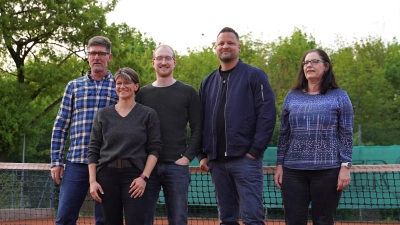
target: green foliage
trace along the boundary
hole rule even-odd
[[[400,73],[400,67],[396,64],[395,60],[399,59],[400,55],[398,44],[395,40],[387,46],[382,41],[380,38],[369,37],[369,38],[354,41],[353,46],[343,47],[331,55],[332,62],[335,74],[340,87],[347,91],[349,95],[353,105],[355,116],[355,126],[361,125],[369,129],[362,129],[363,144],[387,145],[396,144],[397,137],[400,135],[396,128],[400,128],[400,122],[398,118],[400,108],[398,96],[399,94],[399,89],[396,82],[396,73]],[[382,133],[377,130],[387,131]]]
[[[16,176],[13,172],[12,174],[6,172],[2,172],[1,174],[0,172],[0,180],[1,184],[0,187],[0,191],[2,194],[0,196],[0,209],[5,208],[19,208],[19,207],[23,208],[27,199],[26,197],[21,197],[20,191],[21,193],[22,182],[19,180],[17,180]]]
[[[283,104],[284,97],[294,84],[296,80],[298,71],[302,68],[301,63],[301,59],[305,52],[316,47],[315,41],[312,36],[309,37],[300,30],[296,28],[290,37],[279,37],[277,41],[267,44],[268,53],[265,57],[267,66],[266,71],[269,77],[270,82],[276,98],[278,111],[281,112],[281,108]]]
[[[240,57],[242,61],[251,65],[259,68],[265,71],[267,68],[267,62],[266,60],[268,56],[268,49],[267,45],[260,40],[259,39],[253,40],[252,37],[252,33],[250,33],[241,36],[241,50]]]
[[[10,1],[0,0],[0,108],[0,161],[16,161],[20,161],[24,136],[26,140],[26,162],[48,162],[52,127],[65,86],[71,80],[84,75],[89,68],[85,52],[88,40],[93,36],[102,35],[109,37],[112,42],[113,59],[109,68],[113,74],[121,67],[131,67],[139,73],[142,87],[155,80],[155,73],[151,63],[152,54],[157,45],[151,38],[124,23],[107,25],[105,15],[114,9],[118,0],[113,0],[103,6],[100,1],[92,0],[43,1],[35,0],[31,1],[21,0]],[[334,73],[341,88],[347,91],[353,104],[355,115],[355,129],[360,124],[362,128],[362,144],[388,145],[397,144],[400,125],[398,117],[400,113],[400,46],[396,38],[386,44],[378,37],[366,37],[346,45],[338,39],[336,49],[325,49],[331,57]],[[241,35],[241,47],[240,58],[244,62],[260,68],[267,74],[275,95],[278,119],[270,146],[276,145],[278,137],[281,109],[285,96],[295,82],[297,74],[301,67],[301,58],[307,50],[324,47],[319,45],[312,35],[305,33],[296,27],[289,37],[280,37],[271,42],[265,42],[259,39],[253,39],[252,33]],[[210,46],[199,49],[189,49],[186,55],[176,54],[177,64],[174,73],[175,78],[191,85],[198,90],[202,80],[219,66],[219,61],[214,52],[213,42]],[[359,144],[356,132],[354,138],[355,144]]]
[[[199,88],[202,80],[212,72],[219,67],[219,61],[216,55],[215,55],[213,47],[204,47],[201,51],[193,50],[189,51],[188,55],[177,55],[177,64],[174,71],[174,77],[179,80],[186,83],[192,85],[197,91]]]
[[[141,86],[143,86],[151,82],[155,79],[155,73],[151,63],[152,57],[153,52],[156,47],[156,43],[152,39],[147,37],[140,32],[124,23],[125,24],[112,24],[105,29],[104,35],[112,40],[113,48],[112,46],[113,60],[110,65],[109,69],[113,74],[120,68],[125,67],[129,67],[135,70],[139,74],[140,78]]]
[[[393,87],[394,89],[399,90],[400,90],[400,56],[399,51],[400,53],[400,47],[399,43],[395,40],[392,41],[392,42],[387,45],[385,57],[384,62],[385,68],[384,66],[385,72],[385,77]]]
[[[264,45],[265,53],[260,55],[265,61],[265,70],[269,78],[270,83],[275,95],[277,111],[277,122],[272,139],[269,146],[277,146],[278,135],[280,126],[280,120],[283,102],[286,95],[291,88],[291,87],[295,82],[299,69],[302,69],[301,64],[301,59],[305,52],[316,47],[314,38],[305,34],[300,30],[296,28],[290,37],[280,37],[275,41]]]
[[[0,111],[0,115],[7,119],[0,121],[0,162],[8,155],[14,157],[21,154],[23,136],[30,137],[27,141],[27,151],[32,155],[43,155],[43,152],[35,153],[36,147],[40,140],[40,135],[50,129],[64,89],[68,81],[81,75],[87,70],[87,64],[82,56],[87,42],[92,36],[99,35],[101,30],[107,27],[105,14],[113,10],[117,1],[113,0],[104,6],[97,1],[90,0],[46,1],[34,0],[30,1],[22,0],[8,1],[0,0],[1,15],[0,26],[0,55],[1,59],[0,70],[0,106],[5,109]],[[50,113],[51,117],[47,117]]]

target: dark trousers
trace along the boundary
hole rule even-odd
[[[188,189],[190,181],[190,174],[188,166],[183,166],[172,163],[157,163],[157,164],[152,173],[146,187],[148,194],[148,202],[146,210],[146,223],[143,225],[153,225],[156,211],[156,208],[161,188],[162,187],[166,205],[168,221],[168,224],[173,225],[188,225]]]
[[[308,209],[311,201],[312,217],[313,225],[333,225],[336,216],[336,212],[342,192],[336,190],[338,177],[340,168],[321,170],[297,170],[289,169],[284,167],[283,170],[282,191],[282,195],[285,213],[285,220],[287,225],[307,225]]]
[[[242,157],[226,161],[210,160],[209,165],[211,171],[212,181],[214,185],[218,206],[219,216],[221,221],[220,225],[239,225],[239,218],[241,213],[243,225],[264,225],[263,188],[263,170],[262,159],[252,159],[247,156]]]
[[[62,181],[59,199],[58,212],[57,214],[56,225],[76,225],[79,216],[79,212],[87,194],[89,186],[88,179],[89,181],[89,175],[88,168],[87,164],[73,163],[67,161],[65,166],[64,175]],[[104,225],[104,220],[102,215],[100,203],[95,200],[95,225]]]
[[[97,181],[101,186],[105,194],[99,194],[100,198],[102,198],[101,206],[106,225],[123,225],[123,216],[125,216],[125,225],[143,225],[147,198],[147,191],[145,188],[144,194],[138,198],[130,198],[129,187],[133,180],[140,176],[142,171],[134,167],[126,168],[117,168],[103,167],[97,174]]]

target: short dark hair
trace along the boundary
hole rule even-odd
[[[112,43],[111,42],[107,37],[101,36],[96,36],[92,38],[91,38],[88,43],[88,49],[93,46],[101,46],[105,47],[108,53],[111,53],[111,47]]]
[[[131,81],[136,84],[139,84],[139,88],[138,89],[135,93],[139,92],[140,86],[140,81],[138,73],[132,69],[128,67],[123,67],[125,68],[121,68],[115,73],[114,78],[115,81],[120,77],[125,80],[127,80]]]
[[[297,76],[297,80],[295,84],[292,88],[292,89],[303,90],[309,91],[308,86],[308,82],[305,76],[303,62],[308,54],[312,53],[314,52],[318,54],[324,62],[325,65],[329,65],[327,70],[324,73],[321,81],[320,84],[319,90],[321,94],[326,94],[326,92],[330,89],[334,89],[339,88],[338,84],[336,82],[335,77],[333,72],[333,68],[329,57],[327,53],[324,51],[320,49],[313,49],[308,51],[304,54],[300,63],[300,68]]]
[[[237,32],[233,29],[229,27],[225,27],[218,33],[217,38],[218,40],[218,36],[222,33],[226,33],[229,32],[234,33],[239,43],[239,36]]]

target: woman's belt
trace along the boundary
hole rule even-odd
[[[129,168],[133,167],[133,165],[129,159],[124,159],[118,158],[112,161],[113,162],[108,163],[108,167],[115,168]]]

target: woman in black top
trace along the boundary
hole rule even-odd
[[[152,109],[135,102],[135,94],[140,90],[139,76],[135,71],[129,68],[122,68],[115,73],[116,90],[119,97],[119,101],[116,105],[103,108],[96,114],[93,124],[90,142],[88,150],[90,192],[93,198],[101,203],[103,213],[106,224],[123,224],[123,216],[125,216],[125,224],[130,225],[136,224],[140,225],[144,225],[144,219],[146,200],[146,183],[156,163],[161,151],[162,145],[160,137],[160,124],[156,112]]]

